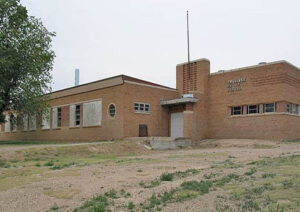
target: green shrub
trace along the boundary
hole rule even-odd
[[[272,178],[276,176],[276,174],[272,173],[263,173],[262,176],[262,178]]]
[[[212,182],[208,181],[199,181],[201,182],[195,181],[188,181],[183,183],[182,182],[181,186],[183,189],[188,190],[198,191],[202,194],[208,193],[211,186],[212,186]]]
[[[132,203],[134,202],[129,202],[128,207],[129,210],[131,210],[136,206]]]
[[[234,179],[235,180],[236,180],[240,177],[239,176],[235,174],[230,174],[226,176],[217,181],[216,184],[219,186],[223,186],[227,183],[232,182],[230,181]]]
[[[250,176],[254,174],[257,170],[255,168],[251,168],[251,170],[245,173],[245,175]]]
[[[55,202],[54,204],[51,208],[50,210],[55,211],[59,209],[59,208]]]
[[[173,181],[174,175],[173,173],[164,173],[160,176],[160,180],[163,181]]]
[[[111,189],[111,190],[105,193],[105,196],[110,198],[115,199],[119,198],[117,195],[117,191],[115,189]]]
[[[6,160],[4,159],[0,159],[0,167],[5,167],[6,165]]]
[[[48,162],[43,165],[45,166],[53,166],[54,165],[54,161],[52,160],[48,161]]]

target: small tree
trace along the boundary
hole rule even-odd
[[[20,4],[19,0],[0,0],[0,123],[5,122],[4,111],[18,111],[19,114],[31,114],[42,113],[46,109],[48,95],[44,95],[51,92],[51,83],[52,79],[51,74],[55,55],[51,48],[52,37],[56,35],[49,31],[43,26],[42,22],[34,17],[28,15],[26,8]]]

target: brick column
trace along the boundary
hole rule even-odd
[[[243,115],[246,115],[247,113],[247,105],[244,105],[243,108]]]

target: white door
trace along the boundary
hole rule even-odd
[[[171,116],[171,137],[183,137],[183,113],[172,113]]]

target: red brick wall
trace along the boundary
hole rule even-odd
[[[15,133],[1,133],[0,140],[45,140],[80,141],[103,140],[111,139],[113,138],[117,139],[123,137],[123,112],[122,108],[123,102],[123,94],[124,90],[122,85],[93,91],[51,100],[50,105],[53,106],[58,106],[62,105],[62,127],[57,129],[52,129],[52,110],[51,113],[51,130],[41,130],[41,118],[37,118],[37,130],[29,132],[23,132],[19,131]],[[89,127],[83,127],[82,125],[83,121],[82,117],[83,111],[83,107],[81,103],[81,126],[77,127],[69,128],[69,104],[72,104],[102,98],[102,122],[101,126]],[[112,119],[109,116],[107,111],[109,103],[115,103],[117,110],[116,117]]]
[[[190,76],[188,73],[187,64],[181,64],[176,67],[177,78],[177,82],[176,86],[181,94],[189,93],[193,93],[194,95],[199,101],[192,106],[192,112],[191,110],[191,106],[186,106],[186,110],[183,115],[184,127],[183,133],[185,137],[190,137],[196,140],[202,139],[206,137],[208,116],[207,106],[208,96],[208,79],[210,71],[210,62],[204,58],[200,60],[196,60],[191,63],[191,71]]]
[[[124,123],[124,137],[135,137],[139,136],[139,124],[146,124],[148,128],[148,136],[169,136],[169,111],[168,107],[163,107],[159,104],[161,99],[168,99],[179,98],[179,93],[174,90],[154,88],[146,86],[141,85],[137,85],[125,83],[124,86],[124,93],[123,97],[124,107]],[[149,103],[150,105],[151,114],[136,113],[134,110],[134,102]]]
[[[300,105],[300,91],[297,79],[300,80],[300,71],[285,63],[279,63],[244,70],[212,75],[209,79],[209,92],[208,111],[209,117],[207,138],[251,138],[293,139],[300,138],[300,116],[294,116],[286,114],[286,103],[289,102]],[[260,104],[260,115],[249,115],[234,117],[230,115],[230,106],[251,105],[253,104]],[[234,80],[245,77],[247,81],[241,84],[242,90],[234,92],[227,92],[228,80]],[[277,101],[277,112],[282,114],[262,114],[263,108],[263,103],[271,103]],[[290,76],[294,76],[292,81]],[[246,113],[244,106],[244,114]]]

